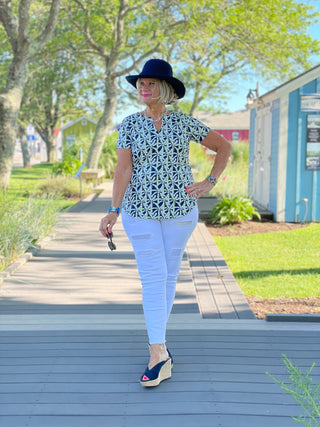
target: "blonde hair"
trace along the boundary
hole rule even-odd
[[[156,83],[159,84],[160,94],[158,101],[159,103],[168,104],[172,104],[178,100],[179,99],[174,90],[172,86],[164,80],[162,80],[155,78]],[[139,88],[139,84],[141,80],[142,79],[138,79],[136,83],[136,87]]]

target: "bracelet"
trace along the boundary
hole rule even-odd
[[[116,212],[119,216],[120,212],[120,208],[118,207],[110,207],[108,210],[109,214],[111,212]]]
[[[217,178],[212,175],[210,175],[206,177],[206,181],[207,180],[212,184],[215,186],[217,183]]]

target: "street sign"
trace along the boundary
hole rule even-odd
[[[31,135],[34,134],[34,130],[35,130],[33,125],[29,124],[31,125],[28,125],[27,130],[27,135]]]
[[[82,170],[84,169],[85,165],[86,164],[82,164],[74,176],[74,178],[78,178]]]

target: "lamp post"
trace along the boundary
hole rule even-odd
[[[246,98],[247,98],[247,103],[248,105],[252,105],[254,102],[259,100],[259,82],[257,82],[256,87],[256,89],[249,89],[249,91]]]

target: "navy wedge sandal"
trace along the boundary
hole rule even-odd
[[[145,371],[140,380],[140,384],[144,387],[153,387],[157,386],[163,381],[167,379],[171,378],[171,359],[168,359],[168,360],[160,362],[151,369],[147,367]]]

